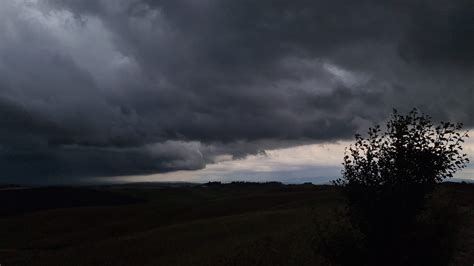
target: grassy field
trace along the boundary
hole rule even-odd
[[[335,210],[344,206],[344,201],[338,190],[331,186],[297,185],[269,184],[235,184],[198,186],[194,185],[172,186],[153,185],[96,187],[92,188],[47,188],[0,190],[0,199],[6,207],[0,213],[0,262],[2,266],[15,265],[320,265],[324,263],[321,256],[313,247],[315,239],[314,221],[332,216]],[[441,187],[443,197],[472,214],[474,195],[474,186],[465,184],[446,184]],[[462,231],[460,244],[453,265],[471,265],[474,261],[474,216],[470,215]]]

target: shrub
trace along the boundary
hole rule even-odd
[[[367,138],[357,135],[354,144],[347,148],[344,156],[342,178],[335,181],[335,185],[341,186],[348,200],[348,211],[351,223],[365,235],[369,257],[368,264],[398,265],[413,262],[411,241],[418,225],[417,217],[425,204],[425,199],[433,190],[435,185],[452,176],[458,170],[464,167],[468,161],[467,155],[462,152],[462,144],[468,136],[467,132],[461,134],[462,124],[455,124],[448,122],[442,122],[438,125],[434,125],[431,118],[413,109],[409,114],[401,115],[395,109],[383,132],[379,125],[369,129]]]

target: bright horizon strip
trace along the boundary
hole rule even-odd
[[[235,181],[253,181],[257,182],[278,181],[285,183],[301,183],[305,182],[326,183],[330,180],[340,177],[341,166],[343,160],[344,148],[349,146],[354,141],[336,141],[338,142],[304,145],[281,149],[266,150],[266,155],[252,155],[248,156],[244,159],[234,160],[226,160],[207,165],[204,169],[192,171],[180,171],[167,173],[137,176],[132,176],[108,178],[109,181],[116,182],[197,182],[220,181],[226,182]],[[461,179],[474,180],[474,138],[470,137],[463,145],[463,150],[468,156],[470,162],[466,167],[455,174],[454,178]]]

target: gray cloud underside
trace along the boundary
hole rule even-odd
[[[184,0],[169,1],[121,0],[84,1],[64,0],[6,1],[0,3],[0,152],[1,180],[41,179],[47,177],[72,178],[152,173],[185,169],[199,169],[227,154],[239,158],[270,148],[349,138],[355,132],[375,122],[383,121],[392,108],[407,109],[415,106],[439,119],[462,121],[469,127],[474,126],[474,3],[470,0],[401,1],[349,0],[322,1]]]

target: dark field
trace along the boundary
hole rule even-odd
[[[323,265],[324,261],[313,246],[318,237],[314,229],[315,220],[331,220],[336,209],[341,209],[345,204],[340,192],[331,186],[264,184],[240,184],[199,186],[195,185],[170,186],[166,185],[139,185],[84,188],[64,188],[6,189],[0,190],[1,209],[0,214],[0,262],[1,266],[18,265]],[[438,198],[460,208],[466,214],[456,249],[453,265],[472,265],[474,261],[474,185],[448,183],[440,186],[437,191]]]

